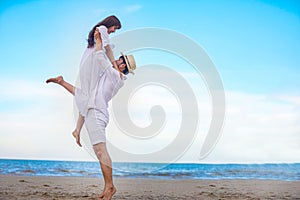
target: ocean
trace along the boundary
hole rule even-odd
[[[300,181],[300,163],[286,164],[193,164],[181,163],[173,164],[151,163],[113,163],[113,173],[114,177],[128,178],[161,179],[213,179],[217,180],[222,179],[258,179],[273,180],[296,181]],[[63,176],[86,177],[102,177],[98,162],[61,161],[33,160],[22,160],[0,159],[0,174],[30,176]]]

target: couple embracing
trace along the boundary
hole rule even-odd
[[[81,59],[79,72],[80,86],[76,87],[64,80],[62,76],[47,79],[45,83],[55,83],[60,85],[73,95],[75,96],[76,105],[79,111],[79,115],[75,129],[72,133],[78,145],[82,146],[80,142],[80,132],[84,123],[88,133],[89,137],[95,153],[99,161],[104,180],[104,187],[102,192],[99,196],[99,199],[110,200],[116,191],[113,183],[112,172],[112,162],[106,147],[106,134],[105,130],[109,120],[108,103],[123,85],[128,73],[133,73],[136,68],[136,64],[133,55],[126,55],[122,53],[118,59],[115,59],[113,54],[112,47],[109,41],[109,34],[113,33],[117,30],[121,28],[121,24],[118,18],[114,16],[109,16],[94,26],[88,36],[88,45]]]

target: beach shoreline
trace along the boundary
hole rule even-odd
[[[300,181],[261,180],[257,179],[251,180],[192,180],[194,179],[183,180],[141,179],[123,178],[115,178],[114,182],[118,191],[113,199],[128,199],[132,200],[155,199],[300,199]],[[103,180],[99,178],[86,177],[62,177],[40,176],[27,176],[5,175],[0,175],[0,200],[25,199],[96,199],[103,186]]]

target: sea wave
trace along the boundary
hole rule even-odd
[[[284,180],[289,181],[293,180],[300,181],[300,163],[286,164],[188,164],[184,163],[176,164],[146,163],[113,163],[113,171],[114,177],[131,178],[143,178],[166,179],[261,179]],[[0,159],[0,174],[20,175],[29,176],[62,176],[97,177],[102,177],[100,167],[98,162],[86,162],[64,161],[52,161],[30,160],[16,160]]]

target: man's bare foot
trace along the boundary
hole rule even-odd
[[[103,200],[111,200],[112,196],[116,193],[116,189],[113,185],[113,187],[111,187],[107,189],[106,189],[100,194],[99,198]]]
[[[51,78],[47,79],[46,82],[47,83],[53,82],[54,83],[61,84],[64,80],[62,76],[57,76],[59,77]]]
[[[105,194],[105,190],[104,190],[100,193],[99,198],[102,199],[103,198]]]
[[[76,140],[76,142],[81,148],[82,146],[80,142],[80,132],[79,131],[75,129],[72,133],[73,136]]]

